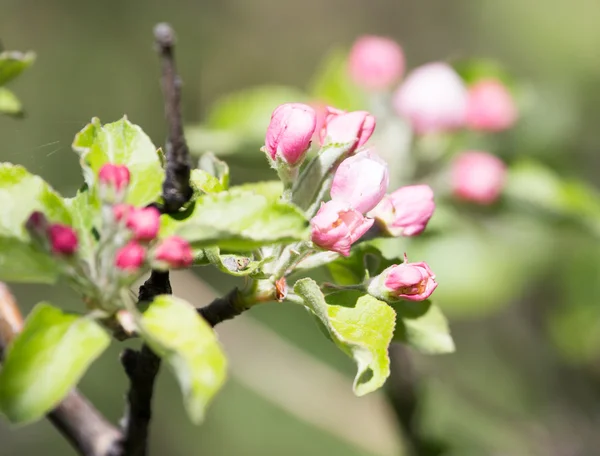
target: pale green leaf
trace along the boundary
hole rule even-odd
[[[89,187],[94,188],[96,176],[100,168],[107,162],[126,165],[130,169],[131,180],[127,197],[127,202],[137,206],[143,206],[156,201],[162,192],[162,183],[164,179],[164,171],[161,165],[160,153],[140,127],[129,122],[124,116],[121,120],[101,126],[100,120],[95,118],[77,134],[73,143],[74,150],[80,154],[84,170],[84,176]]]
[[[247,276],[258,272],[260,267],[266,262],[271,261],[273,257],[268,257],[261,260],[255,260],[250,256],[230,254],[221,254],[219,247],[209,247],[203,250],[205,256],[207,260],[221,271],[234,276]]]
[[[264,196],[269,201],[274,203],[280,200],[283,192],[283,183],[279,180],[275,181],[263,181],[247,183],[232,187],[230,190],[233,193],[250,193]]]
[[[98,219],[101,213],[100,201],[86,188],[77,192],[76,196],[71,198],[65,199],[64,201],[70,211],[74,228],[78,231],[79,247],[78,249],[80,257],[90,260],[93,256],[97,242],[93,230],[101,222]]]
[[[365,242],[357,245],[353,246],[349,257],[339,257],[326,266],[335,283],[342,285],[350,285],[362,283],[367,276],[372,277],[379,274],[390,265],[403,263],[403,259],[396,259],[392,260],[385,258],[379,249]]]
[[[394,335],[394,341],[399,341],[404,343],[425,354],[441,354],[454,352],[455,348],[447,320],[440,309],[429,301],[415,302],[403,301],[390,304],[396,311],[397,316],[396,329]]]
[[[202,421],[207,405],[222,386],[226,378],[227,361],[213,330],[199,315],[192,305],[185,301],[169,295],[161,295],[154,299],[142,316],[141,325],[142,337],[161,358],[166,361],[177,377],[184,396],[184,403],[191,420],[195,423]]]
[[[217,158],[211,151],[203,154],[200,158],[198,164],[198,168],[208,173],[216,178],[220,183],[223,189],[227,189],[229,186],[230,171],[227,163]]]
[[[31,65],[32,65],[35,60],[35,53],[29,52],[24,53],[17,51],[6,51],[0,53],[0,86],[4,85],[11,80],[15,78]]]
[[[199,196],[202,193],[217,193],[224,190],[224,189],[220,181],[215,177],[206,171],[199,169],[195,169],[191,171],[190,181],[192,186]]]
[[[54,258],[50,255],[40,250],[27,241],[9,237],[0,236],[0,281],[11,282],[34,283],[45,283],[49,284],[53,283],[57,280],[59,273],[59,267]]]
[[[393,335],[396,315],[393,309],[385,303],[360,292],[347,292],[335,293],[324,297],[317,283],[308,277],[295,282],[294,292],[302,298],[305,304],[322,323],[327,330],[332,341],[343,351],[354,359],[357,365],[357,374],[354,381],[354,391],[356,395],[361,396],[380,388],[390,374],[388,348]]]
[[[22,105],[20,101],[13,92],[5,88],[0,87],[0,113],[12,115],[18,115],[22,113]]]
[[[0,375],[0,409],[11,422],[18,423],[30,422],[40,418],[56,406],[77,383],[90,365],[104,350],[111,340],[108,335],[93,319],[65,313],[49,304],[41,303],[36,306],[27,319],[23,330],[9,347]]]

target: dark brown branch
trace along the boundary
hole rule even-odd
[[[391,344],[389,351],[391,366],[391,373],[386,385],[386,391],[391,405],[396,415],[400,427],[406,440],[410,447],[409,449],[414,456],[440,456],[447,453],[447,447],[443,443],[425,436],[421,430],[417,421],[420,404],[419,400],[418,379],[410,358],[410,354],[405,346],[398,344]]]
[[[120,454],[122,436],[119,430],[108,422],[75,388],[54,410],[47,415],[48,419],[73,446],[79,453],[85,456],[116,456]],[[2,359],[4,350],[16,335],[21,331],[23,324],[23,319],[14,299],[7,287],[0,282],[0,362]]]
[[[217,298],[208,305],[199,309],[198,310],[199,314],[213,327],[222,322],[234,318],[243,312],[248,309],[242,298],[238,289],[236,287],[225,296],[221,298]]]

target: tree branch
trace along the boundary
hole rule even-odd
[[[224,297],[214,299],[211,303],[204,307],[198,309],[198,313],[213,327],[222,322],[234,318],[243,312],[248,309],[238,289],[236,287]]]

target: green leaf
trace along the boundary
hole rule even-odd
[[[24,53],[17,51],[6,51],[0,53],[0,86],[4,85],[11,80],[15,78],[31,65],[32,65],[35,60],[35,53],[29,52]]]
[[[87,188],[78,191],[75,197],[65,199],[64,201],[70,211],[74,227],[78,233],[79,243],[79,256],[92,260],[97,243],[93,230],[100,222],[99,217],[101,213],[100,202]]]
[[[265,196],[249,192],[229,191],[204,195],[196,200],[189,213],[178,215],[180,220],[168,215],[162,215],[161,237],[176,234],[186,239],[196,248],[214,245],[227,249],[241,251],[249,251],[264,245],[299,241],[308,239],[308,221],[294,205],[280,201],[269,201]]]
[[[48,254],[39,250],[27,241],[20,240],[15,238],[0,236],[0,281],[24,283],[41,283],[52,284],[57,280],[59,273],[59,267],[56,261]]]
[[[224,188],[219,179],[212,175],[206,171],[199,169],[195,169],[191,171],[190,181],[194,189],[197,193],[199,195],[203,193],[217,193],[224,190]]]
[[[309,91],[313,98],[322,102],[340,109],[351,110],[358,110],[363,109],[366,105],[366,98],[362,89],[352,82],[347,71],[347,51],[340,49],[336,49],[327,56],[311,84]]]
[[[283,192],[283,183],[279,180],[275,181],[264,181],[247,183],[233,187],[229,190],[233,193],[240,193],[238,194],[250,193],[264,196],[270,202],[274,203],[279,201]]]
[[[22,114],[22,105],[20,101],[13,92],[5,88],[0,87],[0,113],[2,113],[16,116]]]
[[[27,319],[23,330],[9,347],[0,375],[0,409],[12,423],[26,423],[38,419],[55,407],[78,382],[92,362],[103,352],[110,342],[108,334],[92,319],[65,313],[49,304],[41,303],[36,306]]]
[[[80,154],[86,182],[90,188],[94,188],[96,177],[100,168],[107,162],[126,165],[130,169],[131,179],[127,199],[128,203],[138,206],[143,206],[156,201],[162,192],[162,183],[164,179],[164,171],[161,165],[160,153],[140,127],[129,122],[125,116],[121,120],[101,126],[100,120],[95,118],[77,134],[73,143],[73,149]]]
[[[271,261],[274,257],[268,257],[258,261],[249,256],[230,254],[221,254],[219,247],[209,247],[203,250],[206,257],[211,264],[213,264],[223,272],[235,276],[247,276],[258,272],[260,267],[266,262]]]
[[[154,299],[142,316],[141,325],[143,338],[160,357],[167,362],[176,375],[184,395],[184,402],[190,419],[195,423],[202,422],[207,405],[223,384],[226,376],[227,362],[212,328],[201,318],[192,305],[185,301],[169,295],[163,295]]]
[[[428,301],[417,302],[403,301],[391,304],[396,311],[397,317],[395,330],[393,340],[402,342],[425,354],[441,354],[454,352],[455,348],[448,324],[446,319],[439,307]]]
[[[390,306],[368,295],[364,295],[360,292],[345,292],[335,293],[324,297],[317,283],[308,277],[295,282],[294,292],[302,298],[305,304],[323,324],[329,333],[331,340],[343,351],[354,359],[358,369],[353,388],[356,395],[361,396],[380,388],[390,374],[389,365],[388,348],[393,335],[395,322],[395,312]]]
[[[400,264],[404,261],[401,259],[395,259],[391,260],[384,257],[380,250],[374,246],[365,242],[354,246],[349,257],[339,257],[334,261],[328,264],[327,268],[335,283],[342,285],[349,285],[362,283],[367,277],[367,271],[369,278],[379,274],[388,267],[395,264]]]
[[[214,154],[209,152],[202,155],[199,161],[199,169],[207,172],[211,175],[215,177],[220,183],[223,189],[227,189],[229,186],[229,180],[230,172],[227,163],[223,161],[218,159]]]

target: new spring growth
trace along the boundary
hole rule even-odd
[[[408,121],[417,134],[438,133],[460,128],[464,125],[467,106],[467,90],[459,76],[450,66],[444,63],[429,63],[412,71],[394,95],[393,100],[393,105],[397,113]]]
[[[433,214],[435,207],[433,190],[427,185],[414,185],[402,187],[390,194],[385,196],[381,201],[368,215],[376,220],[376,223],[381,230],[389,235],[394,237],[401,236],[414,236],[419,234],[424,231],[429,221]]]
[[[517,119],[518,115],[517,109],[515,103],[511,94],[504,84],[495,79],[485,79],[478,81],[469,88],[466,118],[466,124],[468,128],[479,131],[494,132],[505,130],[513,126]]]
[[[486,205],[490,204],[497,200],[503,188],[506,176],[506,165],[497,157],[484,151],[466,151],[456,157],[452,163],[451,174],[451,182],[453,194],[460,199]]]
[[[368,90],[384,90],[389,88],[399,81],[404,71],[405,65],[405,61],[404,54],[401,47],[397,43],[391,39],[383,37],[369,35],[365,35],[356,40],[350,52],[348,62],[348,71],[353,81],[358,85]]]
[[[323,126],[320,133],[321,144],[324,145],[331,143],[350,143],[354,141],[356,142],[348,152],[349,155],[368,141],[373,133],[376,124],[375,119],[368,111],[359,111],[347,112],[337,109],[331,107],[327,107]]]
[[[368,293],[379,299],[392,302],[400,300],[418,301],[422,301],[430,297],[437,286],[433,272],[425,262],[409,263],[405,257],[405,262],[399,265],[393,265],[384,270],[381,274],[373,278],[368,285]]]
[[[107,203],[117,203],[123,201],[130,181],[130,173],[127,166],[109,163],[105,163],[100,169],[98,175],[100,198]]]

